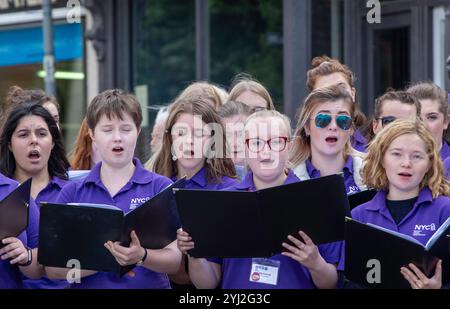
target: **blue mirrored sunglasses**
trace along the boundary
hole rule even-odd
[[[343,130],[349,130],[351,127],[353,122],[351,117],[346,115],[338,115],[335,117],[337,126]],[[330,124],[332,120],[332,116],[328,114],[319,114],[314,118],[316,127],[321,128],[325,128]]]

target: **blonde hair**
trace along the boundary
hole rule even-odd
[[[369,145],[367,156],[362,171],[363,181],[370,187],[380,190],[388,190],[389,184],[385,169],[383,168],[382,163],[386,152],[393,141],[402,135],[411,134],[417,135],[425,144],[425,150],[430,161],[430,167],[420,184],[420,189],[427,186],[431,191],[434,199],[439,195],[449,195],[449,186],[443,175],[443,165],[440,156],[433,138],[423,123],[419,121],[407,120],[397,120],[386,126],[382,131],[378,133]]]
[[[344,89],[340,86],[335,85],[327,87],[321,88],[315,90],[308,95],[299,111],[297,125],[294,134],[294,140],[292,150],[290,156],[290,161],[294,167],[311,157],[311,141],[306,132],[306,127],[309,125],[314,109],[320,104],[328,102],[334,102],[339,100],[343,100],[350,105],[350,116],[354,119],[356,107],[351,95]],[[350,137],[344,148],[344,156],[353,155],[357,154],[356,150],[354,150],[351,144],[351,140]]]
[[[263,111],[259,111],[252,114],[246,119],[244,129],[246,132],[248,129],[249,123],[253,120],[257,118],[277,118],[281,120],[285,126],[287,131],[288,136],[287,136],[290,140],[292,136],[290,119],[285,115],[275,110],[261,110]]]
[[[237,98],[242,94],[247,91],[251,92],[259,96],[265,100],[267,105],[266,108],[269,110],[275,110],[275,105],[274,107],[273,101],[267,89],[260,83],[254,79],[249,76],[245,75],[237,75],[233,81],[231,91],[230,89],[229,101],[237,101]]]
[[[222,176],[226,176],[236,178],[236,173],[234,165],[229,155],[229,148],[227,144],[222,121],[217,113],[209,103],[205,99],[197,98],[179,100],[169,106],[169,115],[167,119],[161,146],[153,163],[153,171],[170,178],[178,174],[177,164],[172,159],[172,141],[171,129],[177,121],[181,114],[200,115],[203,122],[207,124],[217,124],[221,126],[222,130],[213,131],[216,134],[223,134],[219,137],[224,149],[223,153],[226,154],[226,158],[220,158],[214,157],[207,160],[205,165],[206,175],[208,182],[220,183]],[[216,144],[214,147],[218,147]]]
[[[211,101],[213,104],[216,110],[225,103],[228,99],[228,95],[225,90],[217,86],[211,84],[207,82],[194,82],[182,91],[179,95],[174,101],[187,100],[191,100],[196,99],[204,101]]]

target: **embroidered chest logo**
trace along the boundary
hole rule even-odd
[[[140,205],[151,199],[150,197],[145,197],[143,198],[133,198],[131,199],[129,209],[131,210],[135,209]]]
[[[413,236],[426,236],[426,231],[430,231],[432,232],[436,231],[436,225],[433,223],[432,223],[428,225],[418,224],[416,224],[413,231]]]

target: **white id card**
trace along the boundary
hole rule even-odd
[[[256,283],[261,283],[273,285],[277,285],[278,279],[278,274],[280,266],[280,261],[260,258],[252,258],[252,264],[249,281]]]

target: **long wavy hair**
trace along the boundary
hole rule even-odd
[[[213,136],[212,141],[216,140],[220,140],[223,148],[223,154],[227,155],[223,158],[214,157],[205,159],[206,174],[208,182],[216,183],[220,183],[222,176],[226,176],[236,178],[236,173],[234,165],[230,157],[229,148],[227,145],[225,132],[222,121],[213,107],[202,99],[198,98],[190,98],[174,102],[169,108],[169,115],[166,122],[165,131],[163,138],[161,147],[153,164],[153,171],[170,178],[178,174],[177,164],[172,160],[172,147],[173,141],[171,133],[172,128],[177,121],[181,114],[200,115],[203,122],[207,124],[216,124],[222,127],[213,134],[223,134],[220,136]],[[208,149],[215,149],[216,145],[212,144]]]

